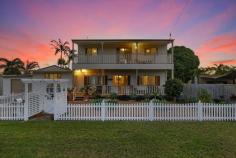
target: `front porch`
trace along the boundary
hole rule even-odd
[[[164,94],[164,90],[163,86],[167,78],[167,70],[87,70],[84,69],[80,70],[75,70],[74,75],[74,85],[73,96],[75,97],[84,95],[80,90],[84,87],[88,86],[92,87],[93,91],[102,96],[107,96],[112,93],[116,93],[118,95],[133,95],[131,94],[140,95],[144,95],[148,94],[150,95],[156,92],[162,95]]]

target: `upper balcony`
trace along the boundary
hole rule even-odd
[[[88,69],[173,69],[173,62],[172,53],[167,53],[168,44],[174,42],[171,40],[134,40],[136,41],[128,40],[73,40],[73,48],[78,51],[74,58],[73,63],[73,69],[83,69],[81,68]],[[76,44],[77,48],[74,48]]]

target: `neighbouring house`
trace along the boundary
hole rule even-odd
[[[2,80],[0,84],[3,84],[1,85],[2,89],[2,95],[6,96],[11,94],[15,94],[24,92],[24,85],[22,81],[20,80],[23,79],[31,79],[32,77],[32,75],[2,75],[1,80]]]
[[[34,79],[55,79],[53,80],[60,79],[67,79],[69,80],[68,84],[68,88],[71,89],[72,89],[73,85],[72,86],[73,81],[72,70],[71,70],[68,68],[63,68],[56,65],[53,65],[46,67],[38,69],[39,70],[34,71],[33,76]]]
[[[72,42],[74,51],[76,49],[76,54],[73,60],[72,67],[74,80],[73,84],[75,91],[79,91],[83,87],[87,85],[91,85],[96,88],[97,92],[102,95],[107,95],[113,92],[122,95],[139,94],[137,95],[151,94],[158,91],[163,93],[163,86],[167,79],[168,70],[170,71],[171,77],[174,78],[173,47],[174,39],[73,39]],[[172,48],[171,53],[166,52],[168,48]]]
[[[199,83],[202,84],[235,84],[236,82],[236,71],[231,71],[233,72],[229,72],[222,75],[200,75],[199,78]]]
[[[62,68],[58,66],[54,65],[50,66],[36,70],[33,74],[29,75],[2,75],[0,78],[0,95],[7,95],[20,93],[24,92],[25,89],[24,84],[22,81],[22,79],[55,79],[53,80],[61,79],[65,79],[69,80],[67,87],[70,89],[72,89],[72,83],[73,79],[72,76],[72,72],[70,69],[66,68]],[[52,91],[52,85],[47,85],[49,86],[49,90]],[[30,86],[29,89],[32,89]]]

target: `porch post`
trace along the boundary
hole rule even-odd
[[[102,69],[101,72],[102,70],[101,74],[102,72],[102,96],[105,92],[105,72],[104,71],[106,70]]]
[[[103,54],[104,48],[103,47],[104,43],[105,42],[101,42],[101,51]]]
[[[174,79],[174,41],[172,41],[171,46],[171,62],[173,65],[171,72],[171,78]]]
[[[25,83],[25,98],[24,111],[24,121],[27,121],[28,119],[28,106],[29,108],[28,102],[29,98],[28,91],[28,83]]]

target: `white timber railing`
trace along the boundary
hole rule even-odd
[[[0,120],[24,120],[24,94],[17,94],[13,95],[5,96],[0,96]]]
[[[81,64],[169,64],[172,62],[171,57],[171,55],[165,54],[160,54],[150,55],[142,53],[131,53],[129,54],[100,54],[96,55],[78,54],[74,59],[74,63]]]
[[[154,103],[153,101],[146,103],[123,104],[117,103],[108,103],[104,101],[99,104],[92,103],[94,104],[68,104],[67,109],[65,113],[57,116],[54,120],[103,120],[101,121],[108,120],[144,120],[155,121],[153,120],[162,121],[176,121],[180,120],[193,121],[236,121],[236,104],[226,104],[204,103],[194,103],[182,104],[160,103]]]
[[[117,93],[119,95],[129,95],[133,94],[140,95],[144,95],[148,94],[151,95],[156,92],[157,92],[161,95],[164,95],[164,87],[160,86],[115,86],[103,85],[102,88],[102,94],[104,95],[108,95],[112,93]]]

